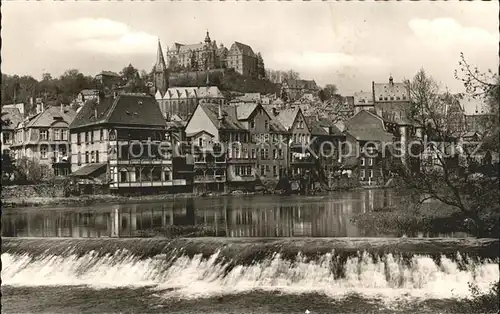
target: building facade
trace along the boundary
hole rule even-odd
[[[114,97],[108,97],[86,102],[71,125],[71,166],[73,171],[72,175],[83,183],[104,184],[108,186],[111,191],[119,193],[148,193],[159,190],[170,191],[184,191],[189,188],[189,179],[177,169],[185,169],[185,161],[176,162],[176,151],[168,134],[165,120],[154,98],[144,94],[128,94],[124,93]]]
[[[1,110],[2,118],[1,141],[2,153],[6,151],[10,153],[10,146],[15,143],[15,138],[16,130],[18,126],[23,120],[23,116],[19,109],[10,107],[6,108],[5,109],[5,105]]]
[[[10,148],[17,160],[24,158],[35,160],[41,164],[49,166],[55,176],[61,176],[69,174],[71,170],[69,160],[70,149],[69,126],[77,114],[74,110],[66,106],[52,107],[45,108],[43,103],[37,103],[37,113],[27,118],[18,124],[15,130],[14,140]]]
[[[281,93],[282,95],[286,95],[288,101],[295,101],[301,99],[305,94],[309,94],[316,95],[319,90],[319,88],[314,80],[301,80],[287,79],[282,82]]]
[[[185,121],[191,116],[199,103],[216,103],[225,104],[225,98],[217,86],[209,86],[207,87],[171,87],[163,94],[159,91],[156,92],[155,98],[158,103],[162,113],[165,118],[171,117],[176,115]]]
[[[238,73],[245,76],[258,76],[258,60],[257,56],[254,52],[251,47],[245,44],[238,42],[234,42],[229,50],[227,54],[226,63],[226,67],[234,69]]]

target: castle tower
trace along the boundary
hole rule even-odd
[[[209,34],[209,32],[207,31],[205,39],[205,43],[208,44],[210,44],[211,40]]]
[[[154,80],[155,94],[157,90],[160,91],[163,96],[168,88],[168,70],[165,61],[160,41],[158,39],[158,43],[157,58],[156,63],[153,69]]]

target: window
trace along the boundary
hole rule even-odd
[[[384,101],[385,99],[387,102],[388,98],[389,97],[384,97]]]
[[[278,155],[279,159],[283,159],[284,158],[282,149],[278,149]]]
[[[396,99],[399,100],[402,98],[399,96],[397,96]]]
[[[379,101],[382,101],[383,99],[383,97],[379,97]]]
[[[243,158],[248,159],[249,157],[248,148],[243,148]]]
[[[363,166],[365,165],[365,160],[362,156],[360,159],[360,165]]]
[[[203,145],[203,140],[204,139],[200,138],[199,137],[198,142],[199,147],[202,147]]]
[[[91,153],[91,163],[94,163],[95,161],[95,153],[93,150]]]
[[[81,154],[79,151],[77,154],[77,163],[79,167],[81,164]]]
[[[278,176],[277,170],[277,166],[275,165],[273,165],[273,176],[276,177]]]
[[[250,123],[250,126],[253,130],[255,127],[255,122],[253,119]]]
[[[47,158],[48,150],[47,146],[41,146],[40,149],[40,156],[42,159],[46,159]]]
[[[89,136],[88,132],[85,132],[85,143],[88,143],[89,137]]]
[[[89,162],[89,152],[85,152],[85,163],[88,164]]]
[[[365,177],[365,170],[361,170],[360,173],[360,177],[363,181]]]
[[[102,142],[104,139],[104,130],[102,129],[100,129],[100,141]]]
[[[269,126],[269,121],[267,120],[265,120],[265,129],[268,130]]]
[[[369,178],[373,178],[373,170],[369,170],[368,174],[369,172]]]
[[[390,100],[394,100],[394,97],[392,96],[391,95]]]
[[[61,140],[61,130],[59,129],[54,129],[54,140],[57,141]]]
[[[252,174],[252,167],[251,166],[247,166],[246,171],[247,169],[246,174],[249,176],[253,175]]]
[[[93,143],[94,141],[94,133],[92,130],[90,133],[90,142]]]
[[[234,154],[234,158],[238,158],[237,159],[241,158],[240,150],[238,146],[236,146],[233,148]]]
[[[266,173],[270,171],[270,166],[268,165],[264,166],[266,167]]]
[[[67,141],[68,139],[68,130],[62,130],[62,139],[63,141]],[[79,140],[78,143],[79,145]]]
[[[251,157],[252,159],[256,159],[256,150],[255,149],[251,149]]]
[[[261,176],[265,176],[265,166],[263,165],[261,165],[261,170],[260,168],[261,172]]]
[[[278,159],[277,150],[275,149],[273,149],[273,159]]]
[[[40,131],[40,139],[43,140],[48,140],[48,130],[44,129],[43,129],[41,130]]]
[[[406,96],[404,94],[402,97],[403,100],[406,100]]]
[[[299,121],[299,126],[298,127],[299,129],[303,129],[303,121]]]
[[[96,155],[95,159],[96,161],[94,162],[99,163],[99,151],[96,151]]]
[[[373,158],[369,158],[368,160],[369,162],[369,166],[373,166]]]

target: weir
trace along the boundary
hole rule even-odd
[[[313,257],[333,252],[339,256],[351,256],[356,255],[360,252],[366,252],[374,256],[382,256],[388,253],[410,257],[415,254],[427,255],[438,257],[443,255],[453,257],[458,252],[481,259],[485,258],[496,259],[499,255],[499,239],[449,238],[219,238],[215,237],[166,239],[166,238],[26,238],[3,238],[2,242],[2,252],[13,254],[27,254],[34,257],[43,254],[63,256],[70,254],[80,256],[92,252],[99,256],[114,254],[118,251],[125,250],[138,258],[146,258],[161,255],[186,255],[190,257],[200,254],[204,257],[209,257],[218,252],[221,256],[238,264],[246,264],[278,253],[285,257],[295,258],[299,253],[307,257]]]
[[[470,295],[469,284],[474,284],[482,291],[486,291],[499,276],[498,257],[499,240],[493,239],[343,238],[188,238],[168,239],[152,238],[148,239],[114,238],[103,239],[19,238],[4,238],[2,242],[2,283],[7,286],[87,286],[94,289],[128,287],[148,287],[159,290],[168,297],[208,297],[224,294],[244,293],[257,290],[274,291],[291,294],[300,293],[318,293],[330,296],[340,296],[354,293],[368,296],[434,298],[447,298],[466,297]]]

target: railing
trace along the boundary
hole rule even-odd
[[[142,159],[124,160],[110,159],[109,161],[110,165],[122,165],[139,164],[143,164],[147,165],[156,164],[160,165],[165,164],[172,164],[172,160],[170,159]]]
[[[185,179],[174,179],[176,180],[171,180],[160,182],[162,181],[153,181],[131,182],[114,182],[110,183],[110,188],[114,188],[131,187],[139,187],[137,188],[146,187],[158,187],[179,186],[184,186],[187,184]]]

